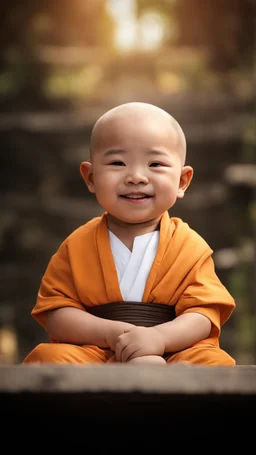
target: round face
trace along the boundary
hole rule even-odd
[[[184,151],[181,152],[178,132],[171,124],[170,120],[158,121],[154,118],[143,117],[134,115],[127,118],[116,118],[108,120],[101,128],[99,137],[95,140],[91,163],[82,163],[85,167],[82,173],[90,191],[95,193],[98,203],[114,218],[122,222],[134,224],[159,220],[162,214],[173,206],[177,198],[182,198],[192,176],[189,166],[183,167]]]

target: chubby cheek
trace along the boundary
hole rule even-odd
[[[161,190],[158,194],[158,200],[160,199],[163,203],[171,206],[176,202],[178,195],[178,185],[171,185],[171,187],[170,184],[164,187],[163,186]]]
[[[106,174],[102,173],[98,173],[94,175],[94,182],[95,190],[98,191],[106,191],[106,188],[113,185],[113,180]]]
[[[94,184],[94,188],[98,202],[103,204],[104,205],[116,199],[116,194],[117,194],[115,182],[112,180],[115,180],[107,177],[109,176],[105,176],[103,175],[99,178],[95,179]]]
[[[176,201],[177,197],[177,195],[173,193],[170,193],[166,192],[160,199],[159,204],[162,206],[166,207],[166,206],[170,207],[173,206]]]
[[[163,195],[170,196],[172,197],[177,195],[179,187],[179,181],[177,181],[173,179],[167,178],[168,179],[164,179],[156,184],[155,183],[155,188],[156,192]]]

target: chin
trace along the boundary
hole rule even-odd
[[[145,220],[141,220],[127,219],[120,219],[120,221],[124,222],[122,223],[131,224],[140,224],[145,222]]]
[[[127,224],[134,224],[132,225],[144,223],[150,220],[146,219],[137,219],[122,217],[118,217],[117,219],[121,222]]]
[[[150,222],[156,218],[157,217],[146,217],[148,218],[132,219],[123,219],[122,221],[125,223],[134,225],[137,224],[144,224]]]

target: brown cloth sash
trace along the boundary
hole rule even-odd
[[[174,307],[166,304],[124,301],[113,302],[86,308],[87,312],[100,318],[124,322],[133,324],[137,326],[151,327],[160,324],[173,320],[176,316]]]

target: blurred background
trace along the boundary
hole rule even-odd
[[[48,0],[43,2],[35,0],[2,0],[0,8],[0,173],[1,222],[0,227],[0,364],[19,363],[35,345],[48,339],[44,331],[31,317],[41,279],[50,258],[67,235],[94,216],[100,215],[102,210],[84,184],[79,172],[80,162],[88,158],[89,137],[95,120],[109,108],[130,101],[143,101],[156,104],[174,116],[183,127],[188,143],[188,163],[194,167],[195,176],[184,200],[178,201],[170,214],[180,217],[203,236],[213,249],[217,274],[236,300],[237,308],[221,333],[221,345],[241,364],[256,364],[256,91],[255,3],[251,0]]]

